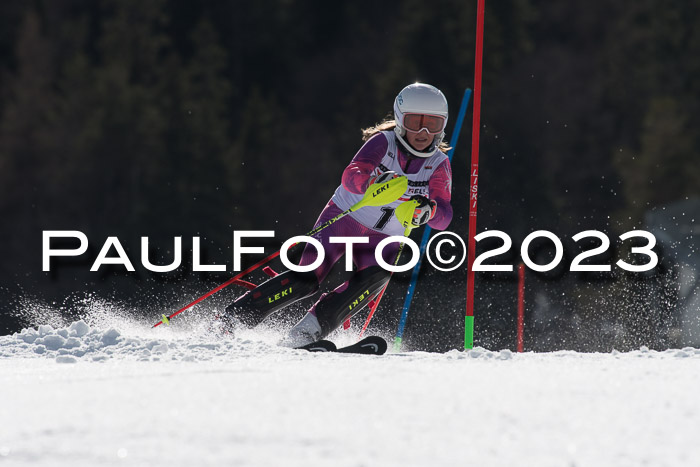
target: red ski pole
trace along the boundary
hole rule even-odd
[[[191,307],[223,289],[234,283],[239,281],[241,278],[280,255],[280,251],[277,251],[259,262],[249,267],[224,283],[213,289],[197,299],[190,303],[168,316],[162,315],[163,319],[153,325],[154,328],[164,323],[169,325],[169,320]]]
[[[383,183],[373,185],[369,187],[360,201],[350,208],[309,232],[304,236],[312,236],[331,225],[346,215],[363,207],[368,206],[382,206],[393,202],[400,198],[406,191],[408,187],[408,181],[406,177],[402,176],[387,181]],[[240,281],[241,278],[257,269],[280,255],[280,251],[278,251],[246,269],[224,283],[168,316],[162,314],[162,320],[153,325],[154,328],[164,323],[169,325],[169,320],[198,303],[232,284]],[[298,244],[296,242],[292,247]]]
[[[374,300],[371,301],[369,305],[370,311],[362,328],[359,334],[359,336],[361,339],[365,331],[369,325],[376,310],[382,298],[384,293],[388,286],[389,281],[381,290]]]

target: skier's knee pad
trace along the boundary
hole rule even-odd
[[[256,326],[271,314],[301,299],[308,297],[317,291],[319,287],[318,281],[314,272],[298,272],[289,270],[272,278],[240,297],[225,310],[227,314],[248,327]]]
[[[378,266],[373,266],[358,272],[352,276],[343,289],[334,291],[321,299],[314,305],[314,310],[322,330],[322,337],[326,336],[338,327],[346,320],[354,315],[368,305],[371,299],[377,295],[390,279],[390,273]]]

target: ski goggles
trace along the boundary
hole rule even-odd
[[[426,128],[429,134],[437,134],[443,132],[446,120],[444,116],[423,114],[408,113],[403,116],[403,125],[405,129],[414,132],[419,132]]]

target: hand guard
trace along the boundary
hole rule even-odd
[[[376,175],[370,177],[368,181],[368,190],[371,185],[383,183],[390,180],[398,177],[397,173],[393,171],[387,171],[380,174]]]
[[[413,227],[418,227],[426,223],[434,217],[437,206],[437,202],[429,199],[421,195],[415,195],[410,199],[419,201],[419,205],[415,208],[412,221]]]

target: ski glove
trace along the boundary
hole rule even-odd
[[[412,221],[413,227],[418,227],[426,223],[434,217],[437,206],[437,202],[429,199],[421,195],[415,195],[410,199],[419,201],[419,205],[415,208]]]
[[[386,182],[399,176],[393,171],[387,171],[376,175],[374,175],[369,178],[367,187],[368,187],[374,184],[378,184]]]

